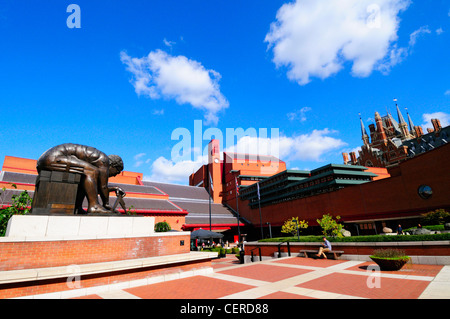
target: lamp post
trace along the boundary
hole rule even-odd
[[[300,241],[299,236],[299,228],[298,221],[296,220],[293,221],[296,223],[297,227],[297,236],[299,241]]]
[[[269,232],[270,238],[272,238],[271,223],[270,222],[266,222],[266,223],[269,227]]]

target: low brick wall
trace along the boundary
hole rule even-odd
[[[189,233],[184,232],[179,235],[170,234],[166,236],[159,235],[140,237],[101,239],[69,240],[18,241],[14,240],[0,242],[0,271],[51,267],[55,267],[76,264],[84,264],[162,256],[186,253],[189,253],[190,247],[190,237]]]
[[[399,249],[405,251],[406,254],[410,256],[428,256],[443,257],[439,259],[445,264],[447,264],[446,260],[450,260],[450,241],[426,241],[414,242],[357,242],[349,243],[337,242],[331,243],[334,250],[339,250],[344,251],[344,255],[368,256],[372,254],[375,249]],[[255,256],[259,254],[258,248],[261,248],[261,256],[269,256],[273,257],[275,252],[278,252],[278,247],[279,243],[269,243],[247,242],[245,245],[245,254],[250,256],[252,249]],[[291,242],[290,245],[291,256],[297,256],[300,250],[318,250],[321,245],[321,242],[311,243]],[[285,253],[288,252],[286,243],[283,243],[280,247],[280,251]]]

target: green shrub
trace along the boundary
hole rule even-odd
[[[329,214],[324,214],[321,219],[316,219],[317,223],[321,226],[323,235],[327,237],[343,237],[341,231],[343,227],[343,225],[338,223],[340,216],[336,216],[336,221],[332,218],[334,217]]]
[[[13,215],[20,215],[29,214],[32,201],[32,199],[26,190],[17,195],[12,195],[12,202],[11,206],[0,209],[0,236],[5,236],[6,231],[8,222]],[[7,190],[3,187],[2,191],[4,192]],[[12,184],[13,187],[16,188],[16,184]]]
[[[170,226],[167,222],[163,221],[164,222],[159,222],[155,224],[155,232],[166,232],[171,230],[171,228]]]
[[[372,256],[379,258],[392,259],[407,257],[407,256],[403,250],[395,249],[377,249],[373,251]]]
[[[302,229],[306,229],[308,227],[308,223],[304,220],[300,221],[298,217],[292,217],[292,218],[286,221],[282,227],[281,232],[284,233],[292,234],[294,237],[298,232],[300,233]]]
[[[446,211],[443,209],[436,209],[438,210],[428,212],[428,213],[420,215],[422,216],[422,224],[425,225],[437,225],[444,224],[450,222],[450,213]]]
[[[450,233],[443,233],[441,234],[417,235],[393,236],[379,235],[361,236],[341,237],[343,238],[331,237],[327,239],[331,242],[396,242],[403,241],[401,242],[410,241],[429,241],[450,240]],[[297,239],[297,237],[283,237],[264,239],[258,242],[283,242],[287,241],[292,242],[323,242],[322,236],[300,236],[300,240]]]

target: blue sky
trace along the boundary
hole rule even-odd
[[[289,168],[313,169],[329,163],[342,163],[342,152],[352,151],[361,145],[359,113],[367,127],[372,121],[375,111],[395,114],[395,97],[405,117],[405,106],[416,125],[427,125],[430,117],[437,116],[448,126],[450,118],[449,44],[450,36],[450,4],[443,0],[410,1],[404,0],[324,0],[320,1],[300,0],[290,2],[273,0],[219,1],[98,1],[23,1],[1,0],[0,5],[0,108],[3,126],[0,135],[0,165],[6,155],[36,159],[47,149],[57,144],[69,142],[93,146],[109,154],[122,155],[126,170],[142,172],[146,179],[187,184],[189,175],[205,161],[202,151],[209,141],[198,134],[223,133],[222,148],[247,145],[250,152],[265,152],[254,147],[268,142]],[[227,129],[255,129],[257,135],[249,138],[226,139]],[[66,9],[71,4],[78,4],[80,16],[70,16],[78,12]],[[80,21],[80,28],[68,28],[67,18],[74,22]],[[182,144],[184,152],[181,157],[173,154]],[[277,130],[278,136],[270,136],[271,129]],[[268,129],[267,137],[261,133],[260,129]]]

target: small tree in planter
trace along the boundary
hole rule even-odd
[[[308,223],[305,220],[299,221],[298,217],[292,217],[292,218],[286,221],[282,227],[281,232],[284,233],[289,233],[293,236],[297,235],[297,230],[300,234],[301,230],[301,229],[305,229],[308,227]]]
[[[328,214],[322,215],[322,219],[317,219],[318,224],[321,226],[323,235],[327,237],[339,237],[337,238],[343,237],[343,235],[341,231],[343,227],[343,225],[338,223],[340,216],[336,216],[336,220],[334,220],[332,215]]]
[[[155,224],[155,232],[166,232],[171,230],[171,228],[169,224],[167,222],[163,221],[164,222],[159,222]]]
[[[373,254],[369,257],[376,263],[377,263],[381,270],[393,271],[400,270],[410,259],[410,257],[406,255],[404,251],[395,249],[379,249],[373,251]]]

